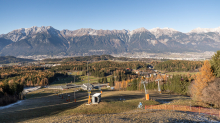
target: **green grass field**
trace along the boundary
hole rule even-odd
[[[172,75],[187,75],[188,74],[193,75],[198,73],[200,72],[169,72],[165,74]]]
[[[160,71],[158,72],[164,73],[170,75],[188,75],[186,74],[194,75],[200,72],[168,72],[164,71]]]
[[[56,81],[51,84],[52,86],[65,85],[68,83],[72,83],[70,82],[74,83],[74,75],[76,75],[75,83],[78,84],[88,83],[88,76],[82,76],[82,71],[78,71],[80,72],[71,72],[71,74],[67,77],[60,77],[59,76],[58,81]],[[99,77],[89,76],[89,83],[98,83]],[[111,75],[109,76],[107,76],[107,81],[110,82],[110,79]],[[101,77],[100,78],[101,80]]]
[[[26,99],[39,98],[44,97],[48,97],[53,96],[58,94],[62,94],[71,93],[75,91],[76,90],[80,89],[79,88],[75,88],[75,89],[74,91],[74,88],[65,90],[55,89],[51,89],[43,88],[41,89],[27,93],[25,96],[26,96]]]

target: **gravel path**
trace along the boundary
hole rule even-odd
[[[58,116],[46,118],[37,119],[30,121],[25,121],[28,122],[46,122],[61,123],[59,122],[68,123],[74,122],[91,123],[122,123],[126,122],[131,123],[147,122],[166,123],[170,122],[181,123],[193,123],[202,122],[206,123],[209,122],[220,123],[220,119],[218,119],[215,117],[203,114],[199,115],[198,113],[192,113],[186,112],[188,113],[183,112],[171,111],[167,111],[145,110],[133,110],[135,111],[124,112],[126,113],[111,114],[107,114],[87,115],[67,116]]]

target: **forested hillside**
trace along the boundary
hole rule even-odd
[[[154,69],[170,72],[174,72],[177,71],[175,72],[185,71],[189,72],[198,71],[198,70],[203,64],[203,62],[201,61],[189,61],[173,60],[170,60],[162,62],[154,63],[154,66],[155,64]]]
[[[0,64],[5,64],[12,63],[25,62],[30,62],[35,60],[29,59],[17,58],[13,56],[0,56]]]

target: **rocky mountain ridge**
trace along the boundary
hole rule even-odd
[[[0,55],[4,56],[7,55],[14,55],[12,56],[24,55],[85,55],[115,54],[125,52],[166,52],[183,52],[192,51],[196,52],[205,51],[217,51],[220,47],[220,27],[212,29],[203,28],[197,28],[193,30],[188,33],[183,33],[174,29],[170,28],[156,28],[148,30],[142,27],[131,31],[127,30],[97,30],[89,28],[83,28],[76,30],[71,31],[66,29],[60,31],[50,26],[46,26],[38,27],[34,26],[30,28],[23,28],[11,31],[10,33],[0,35]]]
[[[220,33],[220,27],[214,28],[202,28],[198,27],[198,28],[191,30],[190,33],[202,33],[215,32]]]

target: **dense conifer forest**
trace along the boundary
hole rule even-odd
[[[154,67],[155,69],[169,72],[177,72],[188,71],[186,72],[190,71],[191,72],[198,71],[199,68],[202,67],[203,63],[203,61],[190,61],[174,60],[167,60],[169,61],[159,62],[154,62],[155,67],[154,65]]]

